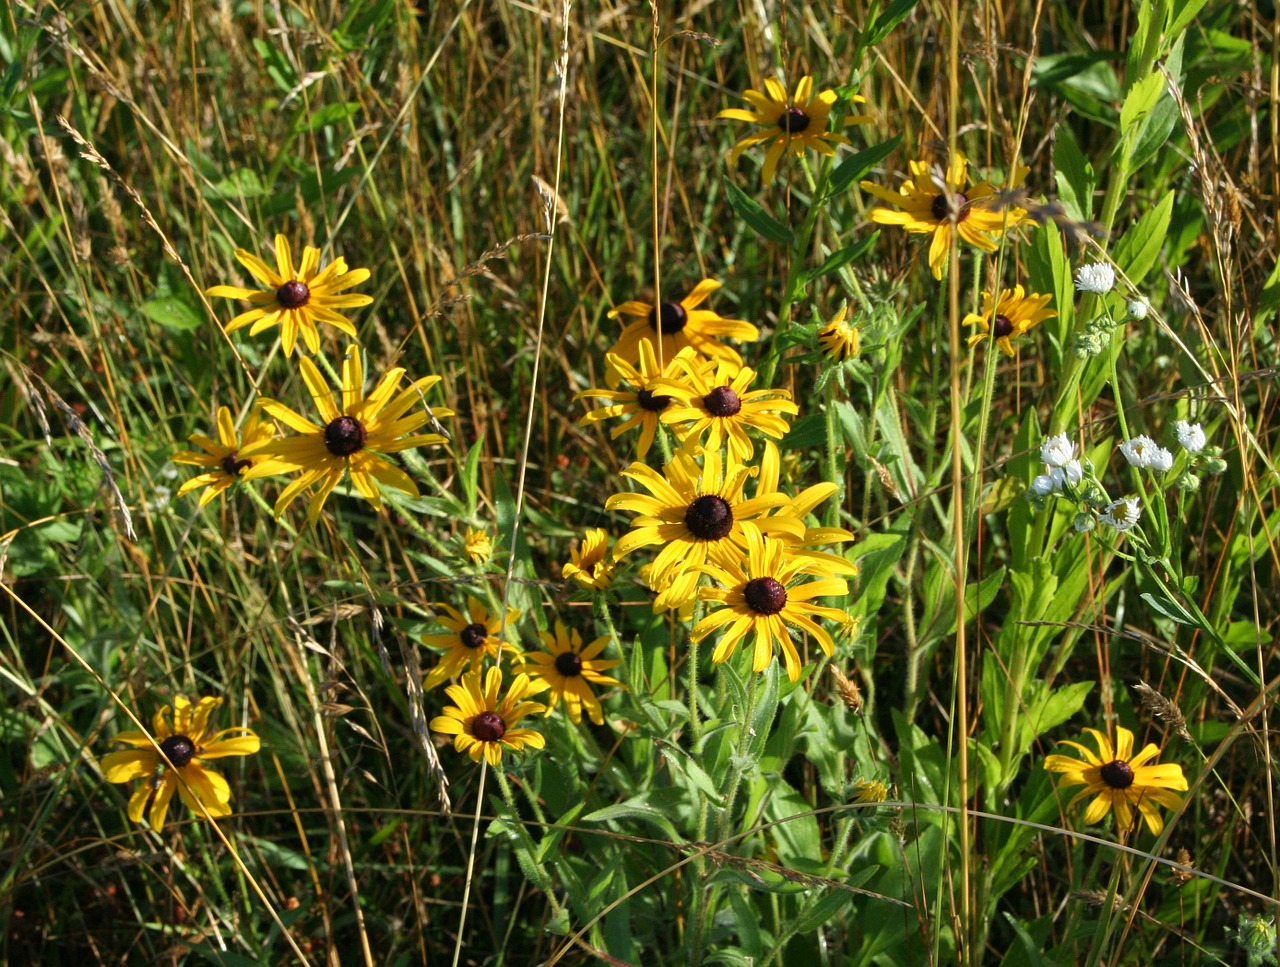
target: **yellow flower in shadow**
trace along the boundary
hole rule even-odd
[[[477,763],[482,758],[495,768],[500,764],[504,747],[516,752],[525,748],[538,749],[545,747],[544,737],[534,729],[513,727],[525,716],[544,711],[543,703],[524,701],[526,697],[547,688],[545,683],[531,681],[527,675],[519,674],[512,682],[505,696],[500,698],[503,676],[500,668],[490,667],[481,683],[481,670],[477,669],[463,676],[461,683],[449,686],[445,691],[455,704],[445,708],[443,714],[432,719],[429,727],[436,732],[454,736],[454,746],[460,752],[465,752]]]
[[[256,410],[249,414],[241,431],[236,431],[229,407],[221,406],[217,413],[217,441],[197,432],[190,435],[189,441],[199,447],[201,451],[179,451],[170,458],[176,463],[211,468],[208,472],[192,477],[181,485],[177,493],[181,496],[203,486],[207,488],[200,496],[198,505],[202,507],[236,483],[256,461],[239,456],[241,449],[274,437],[275,427],[268,421],[262,421]]]
[[[988,341],[993,330],[996,343],[1005,356],[1014,356],[1013,340],[1022,336],[1039,323],[1057,316],[1056,310],[1046,308],[1053,296],[1049,294],[1026,293],[1020,284],[1011,289],[1003,289],[994,304],[991,292],[983,291],[982,296],[984,308],[982,314],[966,314],[962,324],[977,327],[969,337],[968,344],[972,346]]]

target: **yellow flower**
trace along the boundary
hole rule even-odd
[[[751,341],[759,339],[759,328],[745,321],[722,318],[713,310],[696,308],[722,285],[712,279],[704,279],[680,302],[664,301],[657,310],[651,303],[628,300],[609,312],[609,318],[628,317],[633,320],[624,327],[610,353],[632,363],[639,360],[641,340],[659,338],[657,364],[664,367],[683,349],[691,347],[703,356],[726,359],[741,364],[741,358],[735,350],[720,343],[718,339],[722,337]],[[606,375],[611,385],[615,385],[620,374],[610,372]]]
[[[875,208],[870,214],[871,220],[881,224],[902,226],[908,233],[931,234],[933,238],[929,253],[929,264],[936,279],[941,279],[953,243],[952,216],[954,212],[956,234],[970,244],[986,252],[995,252],[998,247],[996,239],[1008,228],[1018,224],[1026,213],[1021,208],[997,208],[997,189],[984,181],[967,186],[967,161],[963,153],[955,152],[942,179],[931,173],[931,165],[925,160],[908,162],[911,174],[896,193],[866,181],[861,182],[861,188],[903,210],[895,211],[885,208]],[[1019,168],[1015,184],[1025,175],[1026,168]],[[940,188],[939,179],[946,185]]]
[[[176,697],[173,706],[162,707],[153,717],[152,736],[164,754],[157,753],[146,733],[138,731],[123,731],[114,738],[135,748],[111,753],[103,757],[100,766],[106,779],[113,783],[124,783],[139,779],[145,780],[130,797],[127,810],[130,821],[141,822],[145,812],[150,826],[157,831],[163,828],[170,803],[175,790],[193,813],[202,817],[201,805],[214,819],[231,815],[231,788],[222,776],[206,768],[204,761],[225,757],[251,755],[260,749],[260,740],[250,729],[237,727],[214,732],[209,726],[209,717],[223,699],[211,697],[199,699],[195,705],[183,697]]]
[[[1060,788],[1084,785],[1067,806],[1068,810],[1087,796],[1095,796],[1084,814],[1084,823],[1091,824],[1099,822],[1114,808],[1119,829],[1126,831],[1135,825],[1135,807],[1153,834],[1159,835],[1164,824],[1156,805],[1177,809],[1182,799],[1171,790],[1186,791],[1189,785],[1178,763],[1147,765],[1161,753],[1157,745],[1149,743],[1135,756],[1133,752],[1133,733],[1126,728],[1116,727],[1117,741],[1114,747],[1108,736],[1094,729],[1085,729],[1098,746],[1099,755],[1080,743],[1063,742],[1083,753],[1084,761],[1062,755],[1051,755],[1045,758],[1045,769],[1063,774],[1059,782]]]
[[[883,802],[888,798],[889,790],[885,783],[873,780],[859,779],[854,781],[853,786],[855,792],[852,801],[856,803],[872,804]]]
[[[482,529],[474,529],[468,526],[464,539],[464,552],[472,564],[481,564],[489,560],[492,552],[491,540],[487,532]]]
[[[363,367],[358,345],[351,345],[343,361],[341,406],[335,404],[330,388],[315,364],[305,357],[298,360],[302,378],[324,422],[317,425],[276,400],[261,398],[258,405],[301,435],[268,440],[243,450],[241,457],[267,457],[244,473],[245,480],[283,473],[302,473],[279,494],[274,510],[277,517],[306,489],[318,483],[309,505],[308,520],[315,523],[330,492],[348,471],[358,492],[378,510],[382,506],[378,482],[418,497],[419,491],[413,480],[383,455],[446,441],[444,436],[435,433],[407,436],[429,421],[433,414],[425,409],[411,416],[404,415],[423,400],[423,393],[440,380],[440,376],[424,376],[393,397],[405,370],[399,367],[389,370],[366,398],[363,391]],[[441,408],[433,410],[436,417],[453,416],[453,411]]]
[[[636,511],[630,531],[617,541],[612,557],[617,561],[643,546],[664,545],[651,566],[649,586],[660,593],[654,604],[655,612],[677,608],[694,598],[699,576],[698,568],[713,554],[732,560],[741,556],[740,547],[746,544],[741,522],[763,516],[769,509],[787,503],[786,495],[760,490],[749,500],[743,494],[745,480],[757,471],[730,458],[727,464],[717,451],[702,453],[702,468],[688,451],[679,451],[661,475],[642,463],[634,463],[621,474],[637,482],[652,494],[619,493],[606,500],[605,509]],[[789,532],[799,539],[805,531],[802,521],[782,515],[761,521],[761,526],[773,531]]]
[[[282,235],[276,235],[274,243],[277,269],[273,271],[264,261],[246,250],[236,248],[235,257],[267,290],[262,290],[219,284],[206,290],[205,295],[249,300],[253,308],[235,317],[226,327],[227,334],[251,324],[250,336],[256,335],[279,324],[285,354],[292,354],[300,331],[309,352],[316,354],[320,348],[317,321],[330,324],[353,338],[358,334],[352,323],[334,310],[362,307],[374,301],[369,295],[341,292],[370,278],[368,269],[348,270],[345,260],[339,257],[323,269],[319,269],[320,249],[305,246],[301,264],[295,273],[288,240]]]
[[[606,358],[611,376],[607,381],[614,385],[618,380],[632,389],[590,389],[575,394],[574,399],[605,398],[614,401],[613,405],[598,408],[579,419],[579,425],[585,426],[607,419],[623,416],[631,417],[611,430],[610,439],[615,439],[638,424],[642,431],[637,446],[637,457],[642,460],[647,454],[653,442],[661,415],[670,405],[672,397],[654,392],[655,381],[662,375],[674,375],[677,360],[697,357],[694,349],[687,347],[668,360],[665,369],[658,366],[652,341],[646,338],[639,341],[639,365],[634,367],[621,356],[610,352]]]
[[[835,554],[813,549],[819,545],[844,543],[855,540],[855,535],[843,528],[819,526],[810,528],[805,520],[819,505],[839,491],[839,485],[830,481],[824,481],[807,488],[775,509],[768,510],[760,525],[775,516],[795,519],[801,522],[803,530],[799,535],[789,529],[778,531],[772,535],[784,541],[791,556],[802,562],[802,567],[809,568],[808,573],[838,573],[854,576],[859,573],[856,565]],[[772,441],[765,441],[765,453],[757,483],[757,493],[772,493],[779,491],[781,466],[780,455]],[[843,631],[847,626],[847,618],[841,622]]]
[[[1007,356],[1014,356],[1013,339],[1023,335],[1040,322],[1057,316],[1056,311],[1045,308],[1052,298],[1050,294],[1025,293],[1022,285],[1018,285],[1012,290],[1004,289],[993,307],[991,293],[986,291],[982,293],[984,309],[981,315],[970,313],[965,316],[963,324],[978,327],[969,338],[968,345],[973,346],[987,341],[994,325],[995,340],[1001,351]]]
[[[507,609],[505,623],[500,614],[491,615],[483,603],[473,596],[468,596],[468,612],[466,616],[448,604],[436,605],[436,618],[450,633],[423,636],[422,642],[431,648],[445,649],[445,653],[424,681],[424,689],[430,690],[445,681],[457,678],[468,664],[473,671],[481,665],[485,656],[498,661],[500,656],[520,661],[520,653],[514,645],[505,642],[499,637],[504,625],[510,629],[522,616],[516,609]]]
[[[799,680],[802,664],[790,632],[794,628],[811,634],[828,656],[834,654],[835,644],[829,632],[812,619],[816,616],[838,621],[844,616],[840,609],[811,603],[815,598],[847,595],[847,583],[829,573],[817,580],[799,584],[796,579],[805,572],[804,563],[790,556],[782,541],[765,537],[752,522],[742,524],[747,546],[746,561],[707,564],[701,568],[722,586],[718,588],[700,588],[697,597],[723,606],[712,611],[693,628],[690,638],[696,643],[727,625],[714,651],[713,662],[723,662],[733,654],[739,641],[754,633],[753,671],[763,672],[773,660],[775,640],[782,652],[790,681]]]
[[[503,675],[498,667],[490,667],[481,686],[481,669],[476,669],[463,676],[461,683],[447,687],[446,692],[455,704],[444,709],[443,714],[432,719],[429,726],[433,731],[454,735],[454,746],[460,752],[467,752],[475,763],[483,757],[490,765],[497,767],[501,761],[504,746],[514,751],[544,748],[545,740],[539,732],[526,728],[513,728],[523,717],[546,710],[542,703],[522,701],[525,697],[546,689],[545,683],[533,683],[526,674],[517,675],[504,697],[499,701]]]
[[[575,629],[571,631],[560,621],[556,621],[553,633],[540,631],[538,635],[548,652],[526,652],[526,663],[515,667],[514,672],[529,674],[533,680],[543,680],[550,688],[550,697],[546,714],[550,714],[562,698],[574,724],[580,724],[582,708],[586,708],[592,722],[598,725],[604,724],[602,708],[591,687],[621,685],[617,680],[602,673],[619,665],[620,660],[596,658],[610,643],[610,636],[599,637],[584,648],[581,633]]]
[[[716,361],[711,367],[698,366],[688,359],[677,360],[678,369],[684,372],[684,380],[660,378],[654,384],[677,403],[661,415],[662,422],[675,425],[688,424],[679,434],[680,443],[686,448],[701,443],[709,450],[718,450],[726,443],[732,456],[741,462],[753,456],[754,448],[745,428],[753,428],[770,437],[780,438],[788,431],[788,423],[780,414],[796,415],[799,411],[786,390],[776,389],[748,390],[757,375],[755,370],[723,360]]]
[[[819,344],[824,354],[835,363],[858,357],[860,350],[860,334],[858,329],[846,320],[848,309],[847,302],[829,323],[818,331],[817,336]]]
[[[270,421],[262,422],[256,410],[250,413],[241,432],[237,432],[229,408],[223,405],[217,412],[217,441],[198,433],[192,433],[188,440],[205,452],[179,451],[171,457],[174,463],[213,468],[184,482],[178,490],[178,497],[204,485],[208,488],[200,495],[199,506],[203,507],[215,497],[230,488],[255,461],[240,457],[239,450],[272,437],[276,431]]]
[[[783,84],[771,78],[764,79],[765,93],[749,89],[742,96],[755,110],[733,108],[721,110],[716,119],[732,119],[765,125],[765,130],[748,135],[737,143],[730,153],[730,165],[736,164],[743,152],[754,145],[772,142],[766,154],[762,175],[763,184],[767,186],[772,182],[779,161],[788,150],[798,159],[808,147],[823,155],[835,155],[835,145],[851,143],[843,134],[828,130],[830,112],[839,97],[835,90],[825,90],[814,96],[812,77],[806,75],[800,79],[793,97],[789,97]],[[855,115],[844,118],[843,126],[871,121],[869,116]],[[856,95],[853,102],[863,102],[862,98]]]
[[[607,560],[608,539],[604,528],[594,528],[586,531],[580,546],[571,548],[571,563],[567,563],[562,566],[562,578],[572,579],[588,590],[605,591],[613,581],[615,569],[614,564]]]

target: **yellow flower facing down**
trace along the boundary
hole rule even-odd
[[[610,642],[609,636],[599,637],[584,647],[581,633],[576,629],[568,630],[562,621],[556,621],[553,632],[539,631],[539,637],[547,651],[525,653],[526,663],[515,667],[514,672],[528,674],[532,679],[544,681],[551,688],[546,714],[550,714],[563,698],[573,724],[580,724],[582,709],[586,707],[591,721],[598,725],[604,724],[602,707],[591,686],[616,686],[622,683],[602,673],[619,665],[619,660],[598,658]]]
[[[634,463],[621,473],[640,484],[650,493],[619,493],[606,500],[605,509],[637,512],[629,531],[617,541],[613,555],[616,561],[644,546],[663,545],[651,567],[647,581],[658,594],[654,609],[661,612],[679,607],[694,598],[699,577],[698,569],[711,555],[731,559],[739,557],[745,541],[741,522],[762,517],[769,509],[787,503],[786,495],[759,490],[750,500],[743,495],[744,483],[756,471],[731,458],[726,462],[716,450],[703,453],[701,468],[689,451],[679,451],[661,475],[644,464]],[[761,520],[760,527],[803,537],[804,524],[795,518],[780,515]]]
[[[1004,289],[993,306],[992,292],[983,291],[982,296],[984,309],[982,315],[970,313],[964,317],[963,324],[977,327],[967,342],[971,346],[986,342],[994,329],[995,342],[1005,356],[1014,356],[1013,340],[1027,333],[1031,328],[1046,320],[1057,316],[1056,311],[1046,308],[1053,295],[1048,294],[1026,293],[1021,285],[1016,285],[1013,290]]]
[[[789,150],[796,158],[802,157],[807,147],[827,156],[835,155],[836,145],[851,143],[843,134],[830,130],[830,113],[838,98],[836,91],[826,90],[813,94],[813,77],[805,75],[797,84],[794,96],[789,96],[784,85],[771,78],[764,79],[765,93],[749,89],[742,96],[754,110],[735,108],[721,110],[716,117],[764,125],[764,130],[748,135],[736,143],[730,154],[729,163],[734,166],[746,150],[758,144],[769,144],[762,172],[763,185],[772,183],[779,162]],[[843,127],[872,120],[864,114],[844,117]],[[852,100],[859,103],[864,100],[856,95]]]
[[[842,362],[858,357],[860,350],[860,334],[858,329],[846,320],[848,311],[847,302],[829,323],[817,331],[817,340],[822,351],[832,362]]]
[[[1118,828],[1125,832],[1135,826],[1137,810],[1152,834],[1157,835],[1163,830],[1164,823],[1157,806],[1178,809],[1182,800],[1173,790],[1184,791],[1189,788],[1180,763],[1148,764],[1160,754],[1160,748],[1149,742],[1137,755],[1133,754],[1134,734],[1126,728],[1117,727],[1115,745],[1102,731],[1085,729],[1098,746],[1098,755],[1082,744],[1068,741],[1063,743],[1080,751],[1084,761],[1064,755],[1050,755],[1044,760],[1047,771],[1062,773],[1060,788],[1084,785],[1084,789],[1077,793],[1068,805],[1068,809],[1089,796],[1094,796],[1083,817],[1086,824],[1098,823],[1114,808]]]
[[[105,777],[111,783],[125,783],[140,779],[145,781],[131,794],[127,809],[131,822],[142,822],[144,813],[150,826],[159,832],[162,828],[175,790],[194,815],[203,816],[201,805],[214,819],[231,815],[231,788],[223,777],[205,766],[205,761],[231,756],[244,756],[259,752],[260,740],[250,729],[236,727],[214,732],[208,724],[211,714],[221,702],[222,698],[206,697],[193,704],[184,697],[176,697],[172,707],[166,705],[154,714],[151,732],[164,755],[157,753],[146,733],[131,730],[118,733],[115,739],[134,748],[107,754],[99,763]]]
[[[718,606],[694,626],[690,639],[698,644],[715,631],[724,630],[712,656],[715,663],[723,662],[733,654],[739,642],[753,633],[753,671],[763,672],[774,659],[774,642],[781,649],[790,681],[798,681],[803,666],[791,634],[792,628],[810,634],[828,656],[834,654],[835,644],[831,634],[813,619],[819,617],[839,622],[845,613],[840,609],[813,603],[815,598],[847,595],[847,583],[829,573],[817,580],[801,583],[796,580],[805,572],[805,563],[791,557],[781,541],[765,537],[752,522],[742,524],[747,546],[746,561],[707,564],[701,568],[719,584],[718,588],[700,588],[697,597]]]
[[[316,484],[308,510],[308,520],[314,524],[334,486],[349,472],[357,491],[379,511],[382,506],[378,483],[418,497],[419,491],[413,479],[383,455],[407,449],[445,442],[445,437],[436,433],[409,435],[433,418],[453,416],[453,411],[441,407],[428,412],[422,395],[441,378],[437,376],[423,377],[395,395],[405,369],[397,367],[388,371],[366,398],[363,389],[364,375],[359,346],[351,345],[342,363],[342,396],[338,405],[326,380],[308,357],[299,359],[300,374],[324,423],[314,423],[280,402],[263,397],[258,405],[300,435],[273,439],[244,449],[241,457],[265,457],[243,474],[246,480],[277,474],[300,473],[280,494],[273,509],[277,518],[304,491]],[[412,415],[405,415],[419,404],[423,409]]]
[[[755,342],[759,337],[759,329],[749,322],[723,318],[713,310],[697,308],[722,285],[715,280],[704,279],[679,302],[665,301],[658,307],[643,301],[626,301],[608,313],[610,319],[625,317],[632,320],[625,325],[610,353],[634,364],[640,357],[640,345],[643,340],[657,340],[657,366],[664,367],[685,348],[691,348],[705,357],[726,359],[741,364],[741,358],[735,350],[719,341],[722,337]],[[605,375],[611,385],[616,385],[622,374],[610,371]]]
[[[320,343],[316,322],[327,323],[354,338],[358,334],[352,323],[335,310],[357,308],[373,303],[371,296],[343,291],[370,279],[368,269],[349,269],[341,256],[320,270],[320,249],[305,246],[301,263],[295,272],[289,244],[284,235],[276,235],[274,242],[276,269],[246,250],[237,248],[234,253],[236,258],[267,290],[219,284],[206,290],[205,295],[248,300],[254,307],[235,317],[224,329],[229,334],[252,324],[251,337],[280,324],[282,344],[286,355],[292,354],[300,332],[309,353],[319,353]]]
[[[463,546],[464,552],[472,564],[477,565],[488,561],[492,553],[492,542],[486,530],[468,527],[463,540]]]
[[[229,408],[224,405],[218,409],[216,420],[218,439],[214,440],[202,434],[194,433],[189,437],[190,442],[201,448],[201,452],[180,450],[171,457],[174,463],[213,468],[184,482],[176,494],[181,496],[203,486],[207,488],[200,496],[198,505],[202,507],[236,483],[256,461],[240,457],[240,449],[274,437],[275,427],[268,421],[262,421],[257,411],[252,411],[246,420],[242,431],[237,432]]]
[[[984,252],[996,252],[998,245],[997,240],[1006,229],[1019,223],[1026,213],[1020,208],[999,208],[997,189],[984,181],[968,185],[967,161],[963,153],[957,152],[952,155],[943,179],[938,179],[932,172],[930,163],[923,160],[909,162],[910,176],[896,193],[866,180],[860,183],[863,189],[900,210],[878,207],[870,213],[871,220],[880,224],[896,225],[913,234],[933,235],[928,258],[935,279],[941,279],[955,235]],[[1020,168],[1014,182],[1015,186],[1025,174],[1026,168]]]
[[[604,528],[594,528],[586,531],[580,545],[570,549],[571,561],[562,566],[562,578],[572,579],[588,590],[599,591],[607,590],[614,578],[615,565],[608,560],[608,538]]]
[[[538,693],[547,687],[545,683],[531,681],[527,675],[519,674],[512,682],[505,696],[500,699],[503,676],[500,668],[490,667],[481,683],[482,669],[476,669],[463,676],[461,683],[449,686],[445,691],[455,704],[444,709],[443,714],[432,719],[429,727],[436,732],[454,736],[454,747],[460,752],[465,752],[477,763],[482,758],[495,768],[500,764],[504,747],[516,752],[526,748],[539,749],[544,747],[544,737],[534,729],[514,727],[523,717],[546,710],[541,702],[523,701],[527,696]]]
[[[605,357],[611,374],[610,381],[618,380],[619,387],[625,385],[628,389],[589,389],[575,394],[574,399],[603,398],[612,400],[614,404],[598,408],[580,418],[579,425],[584,426],[615,417],[628,417],[610,432],[610,439],[615,439],[634,427],[640,426],[640,438],[637,445],[637,458],[644,459],[654,440],[661,416],[670,406],[672,397],[654,390],[656,380],[663,375],[674,376],[678,372],[675,367],[678,360],[698,358],[696,351],[688,346],[666,362],[665,369],[658,366],[653,342],[646,338],[639,341],[639,362],[635,367],[621,356],[611,353]]]
[[[495,661],[502,657],[517,661],[521,658],[518,648],[500,638],[504,625],[510,629],[521,617],[519,610],[507,609],[505,623],[501,614],[491,614],[481,600],[468,595],[466,616],[449,604],[436,604],[436,619],[450,632],[423,636],[421,640],[428,647],[445,650],[438,663],[429,673],[424,682],[424,689],[428,691],[447,680],[456,679],[468,666],[473,670],[479,668],[486,656]]]
[[[707,450],[718,450],[726,444],[734,459],[745,461],[753,455],[754,447],[746,432],[748,427],[774,439],[784,436],[789,426],[783,415],[796,416],[799,408],[791,401],[789,391],[778,389],[749,390],[757,374],[753,369],[720,359],[707,368],[683,359],[676,362],[684,377],[681,381],[664,378],[655,381],[655,387],[676,401],[661,416],[662,422],[683,428],[678,431],[679,440],[685,448],[702,444]]]

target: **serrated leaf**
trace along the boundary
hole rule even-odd
[[[1163,74],[1154,70],[1151,74],[1134,84],[1126,96],[1120,114],[1120,128],[1123,135],[1129,136],[1135,128],[1151,111],[1165,89],[1165,79]]]
[[[790,247],[793,242],[793,234],[789,228],[776,220],[754,199],[749,196],[733,182],[726,178],[725,183],[729,204],[756,234],[765,240]]]

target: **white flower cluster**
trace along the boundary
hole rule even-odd
[[[1173,458],[1171,451],[1158,445],[1155,441],[1145,435],[1139,435],[1120,444],[1120,451],[1131,466],[1142,469],[1150,469],[1163,474],[1172,468]]]
[[[1107,505],[1099,520],[1120,532],[1126,531],[1134,527],[1139,521],[1141,514],[1140,500],[1134,496],[1116,500]]]
[[[1041,458],[1045,463],[1047,473],[1036,476],[1031,485],[1031,490],[1036,496],[1045,497],[1062,491],[1065,485],[1069,484],[1074,487],[1082,481],[1084,473],[1080,460],[1074,457],[1075,447],[1065,433],[1045,438],[1040,447]]]
[[[1204,449],[1207,443],[1207,437],[1200,423],[1192,424],[1184,420],[1178,420],[1175,425],[1175,431],[1178,442],[1184,449],[1191,453],[1197,453]]]
[[[1081,266],[1075,274],[1076,291],[1103,294],[1110,292],[1115,286],[1115,272],[1110,263],[1100,262]]]

